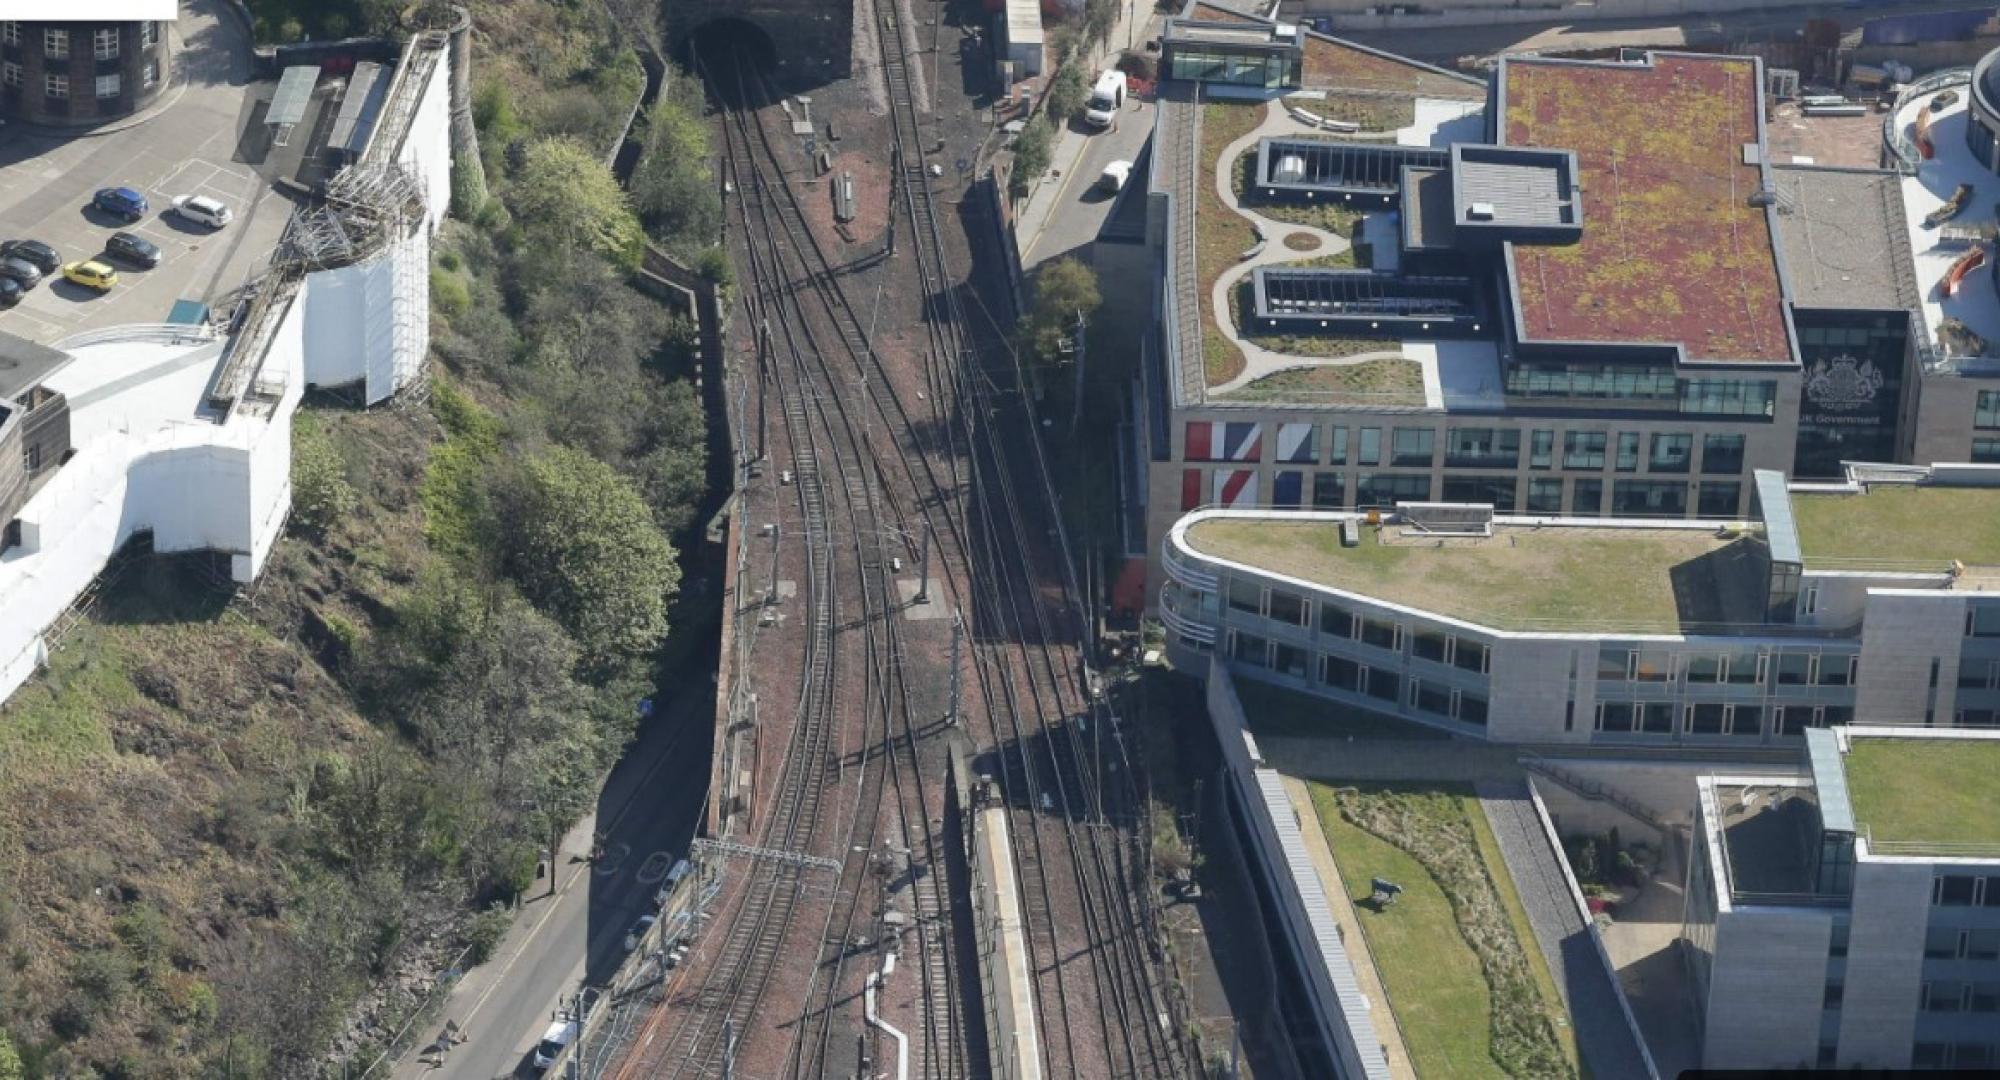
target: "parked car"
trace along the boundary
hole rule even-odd
[[[1131,175],[1133,162],[1120,160],[1109,163],[1100,175],[1097,184],[1099,190],[1108,194],[1115,194],[1122,190]]]
[[[92,202],[96,208],[130,222],[143,218],[149,211],[149,205],[144,195],[131,187],[111,187],[97,190]]]
[[[162,255],[158,246],[134,233],[121,231],[113,234],[106,242],[105,254],[142,269],[152,269],[159,265]]]
[[[643,916],[629,929],[624,941],[624,948],[627,953],[635,951],[657,921],[657,914],[648,914]]]
[[[217,229],[224,227],[233,219],[232,211],[220,201],[207,196],[193,195],[183,195],[175,198],[172,203],[173,209],[185,219]]]
[[[82,260],[64,265],[62,269],[63,277],[68,281],[94,289],[101,292],[108,291],[117,283],[118,277],[117,272],[107,264],[94,260]]]
[[[10,278],[0,277],[0,307],[10,307],[17,303],[25,293],[21,285]]]
[[[0,246],[0,259],[15,258],[23,260],[37,268],[44,275],[53,273],[59,268],[63,261],[57,251],[49,245],[36,240],[12,240]]]
[[[39,268],[22,258],[13,256],[0,256],[0,276],[14,281],[24,292],[33,288],[41,282],[43,274]]]

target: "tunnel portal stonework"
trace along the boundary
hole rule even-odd
[[[845,79],[853,73],[852,39],[857,6],[866,12],[871,0],[735,0],[723,6],[712,0],[665,0],[666,18],[673,54],[684,55],[690,38],[725,21],[747,23],[768,37],[777,62],[779,79],[790,85],[817,84]]]

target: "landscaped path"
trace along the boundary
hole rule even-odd
[[[1525,780],[1480,780],[1474,787],[1551,974],[1567,1004],[1579,1049],[1593,1076],[1642,1078],[1656,1074],[1619,1000],[1618,987],[1589,933],[1561,864],[1529,796]]]
[[[1229,296],[1247,276],[1259,267],[1303,261],[1347,251],[1353,246],[1347,238],[1321,228],[1271,219],[1241,205],[1232,181],[1241,156],[1265,136],[1302,134],[1325,135],[1325,131],[1296,118],[1276,99],[1263,103],[1266,115],[1260,125],[1223,148],[1212,176],[1208,177],[1223,204],[1253,223],[1262,239],[1261,250],[1222,273],[1212,288],[1209,301],[1218,329],[1245,357],[1245,368],[1229,381],[1208,388],[1211,395],[1224,395],[1279,372],[1320,367],[1346,367],[1377,360],[1411,359],[1400,347],[1335,358],[1304,357],[1273,351],[1244,340],[1235,324]],[[1434,354],[1424,376],[1426,404],[1434,408],[1443,406]],[[1309,250],[1294,250],[1285,241],[1294,235],[1313,238],[1318,243]]]

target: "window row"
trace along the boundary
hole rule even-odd
[[[1934,876],[1932,902],[1934,906],[1957,907],[2000,907],[2000,875],[1987,876],[1946,874]]]
[[[1943,927],[1929,927],[1926,935],[1924,953],[1925,959],[1990,961],[2000,959],[2000,929],[1962,929]]]
[[[1678,673],[1688,685],[1759,685],[1844,687],[1854,685],[1858,672],[1858,653],[1787,650],[1775,653],[1751,648],[1713,652],[1679,652],[1653,647],[1606,646],[1600,649],[1597,676],[1600,681],[1664,683],[1674,681]]]
[[[2000,637],[2000,604],[1973,603],[1968,606],[1966,618],[1965,636],[1981,638]]]
[[[1760,737],[1766,734],[1797,737],[1808,727],[1823,727],[1851,723],[1854,709],[1844,706],[1784,706],[1772,707],[1718,703],[1675,704],[1670,702],[1605,702],[1598,704],[1595,730],[1602,733],[1629,734]]]
[[[1984,1013],[2000,1012],[2000,982],[1974,982],[1959,980],[1936,980],[1922,984],[1921,1006],[1924,1011],[1936,1013],[1957,1013],[1961,1012]]]
[[[1225,599],[1230,610],[1263,617],[1290,626],[1314,628],[1323,636],[1356,641],[1388,652],[1404,653],[1407,636],[1410,656],[1480,674],[1487,673],[1491,655],[1486,643],[1423,627],[1408,635],[1404,626],[1393,619],[1355,612],[1329,600],[1316,601],[1281,588],[1266,588],[1251,578],[1230,578]]]
[[[1400,502],[1442,501],[1492,504],[1497,512],[1594,517],[1607,514],[1605,480],[1582,477],[1567,481],[1571,497],[1566,511],[1563,498],[1566,481],[1559,477],[1527,477],[1524,485],[1513,476],[1445,474],[1436,486],[1428,473],[1358,473],[1351,494],[1344,474],[1336,472],[1314,472],[1309,489],[1310,506],[1317,509],[1389,508]],[[1609,515],[1685,517],[1689,507],[1688,488],[1695,489],[1694,508],[1700,517],[1735,518],[1742,512],[1743,482],[1706,480],[1700,482],[1619,480],[1612,483]],[[1307,506],[1308,488],[1301,472],[1280,469],[1273,477],[1273,505],[1284,509]],[[1200,504],[1202,494],[1200,470],[1188,470],[1196,475],[1191,484],[1184,483],[1183,510],[1191,510]]]
[[[1393,427],[1385,443],[1382,427],[1355,428],[1352,441],[1347,426],[1328,425],[1325,458],[1321,456],[1319,424],[1306,422],[1271,424],[1276,439],[1270,461],[1291,464],[1319,464],[1429,468],[1438,464],[1438,433],[1431,427]],[[1642,433],[1618,432],[1615,456],[1610,453],[1611,433],[1604,431],[1562,432],[1561,468],[1571,470],[1603,470],[1608,462],[1619,472],[1640,472],[1642,460],[1647,472],[1685,475],[1693,471],[1693,433],[1654,433],[1642,459]],[[1264,461],[1263,426],[1256,422],[1190,420],[1184,428],[1183,460],[1193,462]],[[1517,429],[1451,427],[1445,431],[1443,465],[1448,468],[1520,469],[1522,433]],[[1700,473],[1711,475],[1741,475],[1745,465],[1746,436],[1734,433],[1703,434]],[[1541,470],[1556,467],[1556,430],[1537,430],[1530,432],[1529,468]]]
[[[96,28],[92,33],[93,58],[100,61],[116,60],[120,54],[121,33],[118,27]],[[50,59],[65,59],[70,56],[71,38],[68,30],[44,27],[41,32],[42,53]],[[21,22],[9,20],[0,23],[0,43],[17,47],[22,41]],[[142,43],[150,47],[157,42],[157,26],[151,22],[142,23]]]
[[[1989,1067],[2000,1062],[2000,1047],[1990,1043],[1964,1043],[1916,1042],[1913,1046],[1911,1066],[1918,1069],[1958,1069],[1965,1070]]]
[[[1976,429],[2000,429],[2000,391],[1988,390],[1980,390],[1977,395],[1974,423]]]
[[[1627,365],[1600,365],[1517,360],[1506,367],[1505,392],[1515,397],[1662,402],[1678,401],[1682,414],[1769,417],[1774,414],[1777,389],[1776,381],[1720,378],[1677,379],[1670,368]]]
[[[1482,726],[1487,722],[1488,702],[1484,696],[1430,681],[1329,654],[1315,654],[1305,649],[1239,631],[1230,632],[1227,657],[1246,667],[1268,670],[1381,701],[1392,708],[1400,704],[1439,717]]]

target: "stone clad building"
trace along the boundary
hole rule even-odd
[[[62,127],[92,126],[133,114],[153,104],[169,84],[171,72],[170,23],[163,21],[38,21],[0,20],[0,116],[7,120]]]

